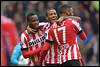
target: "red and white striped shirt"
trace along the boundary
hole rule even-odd
[[[47,34],[47,35],[46,39],[50,41],[54,41],[54,45],[53,43],[52,46],[48,53],[47,63],[50,64],[55,64],[60,63],[61,64],[69,60],[80,59],[82,58],[80,53],[77,41],[77,37],[76,36],[78,32],[82,30],[78,22],[75,21],[70,19],[66,19],[61,26],[57,26],[57,24],[55,23],[51,26]],[[62,49],[59,49],[60,48]]]
[[[53,64],[57,64],[61,62],[60,59],[60,53],[57,47],[57,44],[53,44],[55,45],[51,45],[51,47],[48,52],[48,53],[45,58],[45,63]],[[48,33],[49,29],[52,25],[48,22],[47,21],[47,25],[46,23],[43,28],[45,31],[45,33]],[[40,23],[40,25],[41,25],[41,24]],[[48,36],[47,35],[47,37],[48,37]]]
[[[24,44],[21,45],[21,49],[28,48],[29,51],[36,49],[42,48],[41,47],[41,45],[42,47],[45,42],[45,35],[43,31],[39,30],[36,34],[32,35],[29,35],[26,29],[21,35],[21,42]],[[35,57],[33,56],[34,57],[29,57],[30,59],[29,65],[33,65],[37,62],[35,62]],[[37,56],[39,60],[39,55],[37,55]]]

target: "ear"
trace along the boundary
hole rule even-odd
[[[66,15],[69,16],[70,16],[70,12],[66,11]]]

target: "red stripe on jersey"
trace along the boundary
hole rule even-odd
[[[24,33],[29,43],[30,39],[29,36],[26,32],[26,30]]]
[[[39,37],[42,36],[40,31],[39,30],[38,35]]]
[[[28,44],[26,38],[24,36],[24,42],[28,48]]]
[[[38,44],[36,44],[35,47],[37,50],[39,48]]]
[[[65,48],[64,50],[64,46],[62,49],[62,62],[64,62],[63,57]]]
[[[79,32],[78,28],[73,24],[74,31],[77,33]]]
[[[31,45],[29,48],[31,51],[33,49]]]
[[[66,51],[66,61],[68,61],[68,52],[69,48],[67,48]]]
[[[58,57],[57,46],[54,45],[54,54],[55,52],[54,57],[54,62],[57,63],[58,58],[57,60]]]
[[[78,44],[76,44],[76,48],[77,54],[78,59],[81,59],[80,50],[79,52]]]
[[[77,24],[72,23],[73,26],[72,26],[75,30],[77,34],[79,31],[80,31],[78,27],[76,26]],[[79,23],[75,21],[75,22],[79,24]]]
[[[74,44],[71,48],[71,59],[74,59]]]

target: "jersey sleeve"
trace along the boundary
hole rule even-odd
[[[72,22],[74,29],[76,32],[76,33],[80,33],[82,30],[81,26],[80,25],[77,21],[73,20],[72,21]]]
[[[28,49],[27,44],[27,40],[24,34],[22,34],[20,39],[21,43],[21,50]]]

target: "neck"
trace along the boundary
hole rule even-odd
[[[33,32],[38,32],[38,28],[29,27],[31,28]]]

